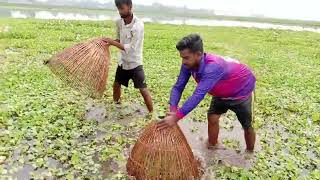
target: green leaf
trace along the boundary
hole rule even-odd
[[[73,154],[71,158],[71,162],[74,166],[75,165],[79,164],[80,160],[80,157],[79,152],[78,154],[77,152]]]
[[[37,158],[36,161],[36,166],[39,167],[43,167],[44,165],[44,159],[42,158]]]
[[[69,173],[68,173],[66,177],[66,179],[71,180],[75,179],[74,178],[73,174]]]
[[[312,120],[315,122],[320,122],[320,113],[313,113],[312,116]]]

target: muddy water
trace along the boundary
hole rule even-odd
[[[219,142],[225,143],[222,149],[210,150],[207,148],[206,143],[208,137],[207,132],[207,122],[193,122],[187,119],[179,122],[179,125],[187,139],[188,142],[191,147],[196,158],[200,160],[205,174],[203,179],[210,179],[214,174],[214,172],[209,172],[207,168],[214,166],[219,166],[228,165],[250,169],[254,164],[255,159],[254,155],[248,156],[244,151],[246,147],[243,135],[243,130],[240,124],[236,119],[231,120],[230,116],[221,118],[221,126],[219,136]],[[106,122],[110,123],[112,121],[120,124],[126,126],[137,117],[144,118],[147,114],[146,109],[137,103],[132,105],[113,105],[115,106],[109,113],[103,105],[98,105],[88,104],[87,109],[86,118],[95,120],[102,124],[102,123]],[[120,162],[112,160],[105,162],[101,162],[101,172],[105,178],[110,173],[125,172],[125,166],[126,162]],[[133,131],[126,132],[128,136],[137,138],[138,132],[133,130]],[[107,132],[98,131],[95,138],[100,138],[105,136]],[[130,148],[129,146],[123,151],[123,155],[127,158],[132,144]],[[256,151],[259,151],[261,148],[259,144],[259,138],[257,138]],[[232,145],[230,148],[228,144]]]
[[[202,165],[205,170],[205,178],[212,177],[214,172],[208,172],[208,167],[213,166],[228,165],[250,169],[254,164],[255,159],[254,154],[248,156],[244,151],[246,147],[242,128],[239,122],[235,120],[231,122],[233,126],[230,130],[224,128],[220,128],[219,136],[218,140],[221,145],[224,142],[234,142],[238,146],[235,148],[231,148],[224,144],[220,148],[213,150],[209,150],[206,145],[208,136],[207,131],[207,123],[195,122],[186,120],[180,122],[179,125],[186,137],[188,142],[192,149],[195,156],[201,160]],[[259,151],[261,148],[259,144],[259,138],[257,138],[256,145],[256,151]],[[223,117],[221,121],[225,120]]]
[[[204,170],[204,174],[203,179],[209,179],[214,176],[214,172],[208,171],[209,167],[228,165],[246,168],[248,169],[253,166],[254,158],[246,159],[246,156],[242,152],[245,148],[245,142],[243,136],[243,131],[240,124],[237,120],[230,120],[227,116],[221,119],[221,126],[219,138],[219,142],[225,142],[226,149],[209,150],[206,146],[207,134],[207,123],[201,122],[194,122],[187,120],[182,120],[179,124],[189,143],[194,153],[195,157],[199,159]],[[96,140],[99,141],[111,133],[103,127],[108,127],[113,124],[121,125],[129,130],[119,132],[125,137],[133,139],[137,138],[140,131],[141,131],[141,127],[136,127],[132,128],[130,124],[136,123],[137,119],[146,119],[148,114],[145,108],[137,103],[117,105],[113,104],[108,106],[104,104],[99,104],[91,102],[87,102],[86,108],[85,119],[92,121],[97,121],[99,127],[95,134],[89,137],[79,138],[79,143],[84,143],[88,141]],[[116,160],[100,161],[100,152],[96,152],[96,154],[93,158],[96,163],[101,164],[100,173],[102,177],[108,179],[111,174],[122,173],[126,173],[126,161],[118,161]],[[43,169],[34,169],[30,164],[26,164],[13,172],[11,177],[19,179],[26,179],[30,178],[30,173],[41,174],[47,174],[47,170]],[[62,164],[55,160],[50,158],[45,160],[49,162],[49,167],[52,168],[64,169]],[[128,158],[129,152],[133,145],[127,144],[121,153],[126,158]],[[232,148],[228,147],[228,143],[232,142]],[[257,150],[260,149],[259,143],[257,143]],[[9,166],[5,169],[11,169]],[[104,146],[103,144],[98,146]]]
[[[148,113],[146,109],[137,103],[133,103],[113,104],[107,107],[106,105],[102,104],[96,104],[92,102],[89,102],[86,107],[86,112],[85,119],[97,121],[99,124],[99,129],[94,136],[85,138],[86,139],[80,139],[82,142],[87,140],[98,139],[96,140],[102,139],[107,135],[113,134],[115,132],[110,132],[104,127],[114,125],[119,125],[126,128],[130,128],[130,131],[124,131],[119,133],[129,139],[136,139],[141,129],[136,127],[135,128],[129,127],[133,124],[139,119],[146,119]],[[112,159],[105,161],[101,161],[99,157],[100,157],[99,152],[97,152],[94,158],[95,162],[101,165],[100,172],[104,179],[111,179],[110,174],[122,173],[126,173],[126,161],[119,161]],[[127,143],[121,154],[126,159],[129,157],[130,149],[134,146]]]
[[[8,170],[9,173],[5,176],[9,179],[17,179],[21,180],[28,179],[32,179],[31,173],[32,174],[42,175],[42,177],[46,177],[46,179],[52,179],[50,174],[48,170],[48,168],[51,168],[58,169],[56,168],[63,169],[63,165],[58,162],[58,161],[54,159],[49,157],[50,158],[45,158],[45,162],[47,162],[48,167],[46,168],[35,168],[31,165],[32,164],[26,163],[23,165],[19,165],[18,163],[14,163],[9,165],[5,165],[4,168]],[[28,158],[25,158],[26,162],[28,162],[27,159]],[[15,156],[19,156],[17,153]],[[4,177],[3,177],[4,179],[6,178]]]

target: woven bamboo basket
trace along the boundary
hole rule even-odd
[[[200,179],[199,170],[199,164],[195,158],[189,145],[184,135],[178,126],[161,130],[157,130],[156,123],[153,122],[147,126],[142,134],[138,139],[131,152],[127,164],[127,170],[129,175],[134,177],[138,180],[177,180]]]
[[[110,60],[110,56],[109,47],[107,43],[102,40],[102,38],[99,38],[80,43],[73,46],[65,49],[61,52],[55,55],[48,61],[46,63],[53,73],[61,79],[65,83],[79,90],[84,94],[98,98],[102,97],[105,90],[108,74]]]

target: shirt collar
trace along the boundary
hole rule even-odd
[[[133,13],[133,17],[132,20],[130,24],[125,24],[124,18],[123,20],[121,17],[121,21],[124,26],[129,27],[133,25],[136,20],[136,17]]]

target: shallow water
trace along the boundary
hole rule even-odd
[[[286,25],[267,23],[243,21],[220,20],[197,18],[187,18],[175,16],[157,16],[149,17],[152,15],[142,15],[144,14],[138,16],[145,22],[151,22],[163,24],[185,25],[206,26],[211,26],[234,27],[259,28],[260,29],[277,29],[281,30],[304,31],[316,32],[320,33],[320,28],[299,26],[297,25]],[[5,8],[0,8],[0,17],[22,18],[23,19],[27,18],[44,19],[74,20],[102,21],[109,20],[115,20],[119,18],[118,14],[116,12],[100,13],[90,13],[68,12],[55,12],[44,10],[13,10]]]
[[[206,170],[211,166],[229,165],[249,169],[254,165],[255,160],[254,156],[248,159],[245,153],[243,153],[246,147],[245,142],[243,135],[243,130],[240,124],[237,120],[231,122],[233,126],[230,130],[220,127],[219,137],[218,140],[221,144],[227,140],[237,142],[238,146],[235,148],[230,148],[225,145],[223,149],[209,150],[206,145],[208,136],[207,131],[207,123],[186,121],[180,121],[179,125],[186,137],[188,142],[192,149],[195,156],[200,159],[205,170],[205,177],[211,177],[213,173]],[[261,148],[259,144],[259,139],[257,136],[255,151],[259,151]],[[219,121],[225,121],[224,117]]]
[[[188,119],[180,121],[179,125],[187,139],[188,142],[195,156],[201,163],[204,174],[203,179],[210,179],[213,175],[214,172],[209,172],[207,168],[214,166],[219,166],[228,165],[240,167],[248,169],[254,165],[254,157],[250,159],[246,159],[245,155],[242,153],[245,148],[245,143],[243,135],[243,131],[240,124],[237,120],[231,120],[226,117],[221,119],[221,126],[219,138],[219,142],[226,142],[226,149],[210,150],[206,147],[207,133],[207,123],[189,121]],[[112,133],[102,127],[117,124],[121,126],[129,128],[130,124],[137,118],[145,119],[147,115],[147,110],[142,106],[137,103],[118,105],[111,105],[111,108],[103,104],[98,104],[91,102],[87,102],[86,109],[85,118],[90,121],[98,121],[98,126],[102,126],[93,135],[86,137],[80,137],[78,140],[79,143],[84,143],[96,140],[99,142],[108,135]],[[126,161],[117,161],[112,159],[105,161],[100,160],[99,152],[97,152],[93,159],[96,163],[100,164],[100,173],[103,178],[109,178],[109,175],[119,172],[126,173]],[[31,177],[31,173],[40,174],[48,173],[48,170],[39,168],[35,169],[27,162],[21,167],[13,172],[11,177],[19,179],[27,179]],[[121,133],[127,138],[136,139],[141,131],[140,127],[137,127]],[[49,168],[56,168],[66,170],[57,160],[50,158],[47,159]],[[129,152],[133,145],[127,144],[121,153],[127,159],[129,155]],[[256,149],[258,152],[260,148],[259,142],[259,138],[257,138]],[[233,148],[227,147],[229,142],[233,142]],[[19,157],[19,147],[15,153],[15,157]],[[32,140],[25,142],[31,146],[32,146]],[[11,170],[9,164],[6,169]]]

